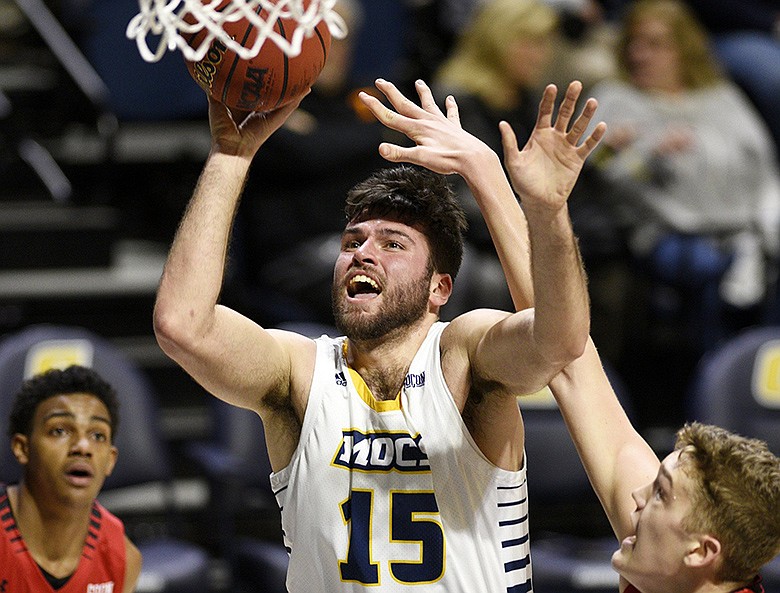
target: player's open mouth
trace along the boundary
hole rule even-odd
[[[354,298],[369,298],[378,295],[381,291],[381,290],[377,282],[364,274],[356,274],[349,282],[347,286],[347,292],[349,297]]]
[[[82,464],[71,466],[65,473],[67,478],[70,483],[77,486],[83,486],[89,484],[93,477],[93,471],[88,465]]]

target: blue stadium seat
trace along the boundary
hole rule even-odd
[[[774,453],[780,455],[780,326],[748,328],[725,342],[702,358],[695,371],[688,397],[686,414],[688,419],[720,426],[743,435],[765,440]]]
[[[210,441],[192,443],[187,448],[188,454],[199,466],[209,483],[214,530],[213,536],[222,556],[228,560],[234,590],[273,593],[286,593],[285,582],[289,557],[281,539],[280,515],[269,481],[271,468],[267,453],[263,426],[259,416],[253,411],[230,405],[212,397],[211,408],[214,431]]]

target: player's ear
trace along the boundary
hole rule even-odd
[[[118,456],[118,451],[117,447],[113,446],[111,448],[109,459],[108,458],[105,474],[107,476],[111,475],[112,471],[115,466]]]
[[[11,439],[11,449],[14,456],[20,465],[26,465],[29,460],[29,440],[27,436],[20,433],[15,433]]]
[[[701,568],[713,565],[721,558],[722,548],[721,542],[714,536],[706,534],[699,534],[696,539],[692,541],[687,551],[684,561],[686,565],[692,568]]]
[[[430,295],[431,302],[438,307],[440,307],[447,303],[452,291],[453,285],[452,277],[448,274],[434,273],[431,280]]]

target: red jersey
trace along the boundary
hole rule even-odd
[[[121,593],[124,586],[126,564],[124,527],[121,521],[96,501],[92,505],[90,523],[81,558],[75,571],[63,586],[55,590],[46,579],[42,571],[28,551],[11,509],[5,485],[0,484],[0,576],[0,591],[7,593],[99,593]]]
[[[755,578],[753,582],[747,587],[737,590],[731,593],[765,593],[763,586],[761,582],[761,576]],[[629,584],[626,588],[623,593],[641,593],[633,585]]]

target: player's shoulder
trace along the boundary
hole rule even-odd
[[[445,331],[456,335],[467,334],[483,334],[497,323],[509,317],[511,313],[495,309],[483,308],[479,308],[460,314],[451,321]]]
[[[441,344],[442,350],[449,349],[462,349],[470,350],[476,347],[480,341],[493,326],[511,315],[511,313],[494,309],[481,308],[466,312],[454,318],[442,332]]]
[[[286,329],[272,328],[267,331],[277,342],[294,360],[309,355],[313,357],[316,351],[316,345],[315,338],[296,331]]]

